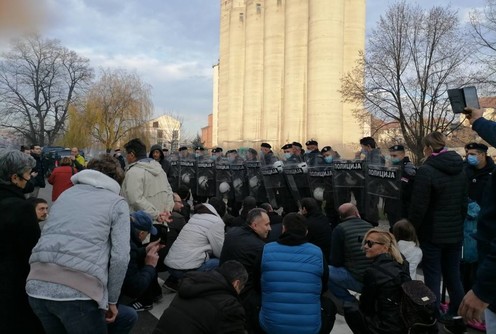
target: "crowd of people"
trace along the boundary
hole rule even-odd
[[[162,314],[153,333],[331,333],[337,311],[343,315],[353,333],[406,333],[409,329],[400,308],[402,283],[417,279],[418,266],[422,268],[423,279],[437,300],[435,316],[449,333],[463,333],[467,325],[496,334],[495,188],[494,163],[487,154],[488,146],[475,142],[465,145],[466,159],[447,148],[445,135],[434,131],[423,138],[425,160],[417,167],[409,160],[402,145],[389,147],[390,161],[402,169],[401,211],[385,199],[383,205],[389,224],[375,227],[351,201],[332,203],[332,211],[312,196],[301,197],[297,208],[277,207],[248,195],[238,204],[216,196],[201,196],[192,189],[178,184],[171,187],[169,175],[174,161],[160,145],[153,145],[149,151],[140,139],[133,139],[124,145],[125,155],[117,149],[114,155],[104,154],[86,163],[76,147],[47,178],[53,186],[51,209],[39,195],[39,188],[45,186],[45,174],[40,146],[34,144],[29,151],[0,150],[1,269],[0,282],[0,330],[6,333],[130,333],[138,318],[138,312],[152,309],[163,297],[163,288],[176,293],[171,305]],[[319,151],[316,140],[308,140],[306,154],[299,143],[288,143],[282,147],[285,161],[305,162],[311,165],[336,162],[341,156],[328,145]],[[483,110],[466,109],[467,117],[480,137],[492,146],[496,145],[496,123],[483,118]],[[371,136],[360,139],[361,151],[354,157],[374,164],[384,164],[385,159]],[[233,162],[239,159],[239,151],[213,148],[210,161],[226,158]],[[270,143],[261,143],[260,150],[263,163],[271,165],[276,162]],[[195,147],[194,159],[207,159],[204,147]],[[256,158],[260,152],[248,148],[245,159]],[[188,147],[180,147],[177,157],[188,158]],[[159,272],[168,273],[162,288],[159,283]],[[441,284],[445,285],[449,298],[445,298]]]

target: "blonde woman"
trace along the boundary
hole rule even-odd
[[[376,334],[385,333],[406,333],[400,314],[399,302],[402,283],[410,280],[408,263],[401,254],[395,239],[391,233],[378,228],[372,228],[364,236],[362,246],[366,256],[374,261],[364,274],[364,284],[358,307],[350,305],[345,305],[345,318],[353,333],[372,333]]]

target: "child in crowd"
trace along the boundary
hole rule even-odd
[[[397,241],[399,249],[408,262],[409,264],[410,275],[412,280],[416,280],[416,270],[418,266],[422,259],[422,251],[419,246],[419,243],[414,226],[406,219],[402,219],[394,224],[393,229],[393,233]]]

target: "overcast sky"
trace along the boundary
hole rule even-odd
[[[136,71],[146,83],[152,85],[152,96],[156,115],[166,112],[172,112],[183,116],[186,130],[193,134],[207,124],[207,115],[212,112],[212,66],[218,60],[220,0],[42,0],[26,0],[39,5],[45,3],[45,21],[40,32],[46,37],[59,39],[65,47],[76,51],[81,55],[89,58],[93,67],[116,67]],[[452,8],[458,9],[461,18],[466,19],[469,10],[484,4],[486,0],[453,0],[449,2],[442,0],[416,0],[418,4],[425,7],[450,4]],[[379,17],[394,0],[367,0],[367,30],[373,28]],[[0,0],[0,12],[2,8],[2,3],[17,2],[22,0]],[[41,9],[36,9],[32,14],[37,15]]]

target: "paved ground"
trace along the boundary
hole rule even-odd
[[[168,289],[163,288],[164,297],[160,303],[154,304],[154,308],[149,311],[140,312],[138,321],[135,327],[131,333],[134,334],[148,334],[152,332],[162,313],[168,307],[175,295],[175,293],[170,293]],[[332,333],[339,334],[352,334],[343,317],[338,314],[336,320]],[[49,206],[51,206],[51,186],[47,182],[47,187],[40,190],[39,196],[45,199],[49,202]],[[161,272],[160,277],[161,283],[168,275]],[[471,329],[470,329],[468,333],[482,333]],[[439,333],[446,333],[442,329]]]

